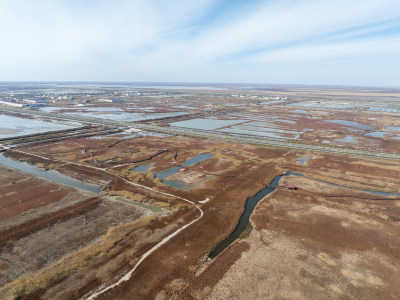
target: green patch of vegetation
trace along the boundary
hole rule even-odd
[[[5,258],[0,256],[0,261],[2,261],[6,263],[11,265],[12,264],[11,261]]]
[[[141,207],[148,209],[154,213],[157,213],[162,211],[162,209],[160,207],[152,205],[142,203],[137,201],[131,200],[126,199],[120,196],[110,196],[111,199],[115,200],[129,204]]]

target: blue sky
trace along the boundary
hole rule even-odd
[[[400,0],[395,0],[254,0],[250,1],[238,0],[157,0],[97,0],[80,1],[76,0],[0,0],[0,81],[122,81],[219,82],[362,85],[369,86],[400,86]]]

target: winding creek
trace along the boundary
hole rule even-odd
[[[341,185],[322,180],[317,179],[307,176],[293,172],[289,172],[282,175],[276,176],[269,184],[269,185],[257,192],[254,196],[250,197],[246,200],[245,208],[235,228],[230,235],[216,245],[210,252],[208,257],[212,259],[214,258],[230,245],[243,234],[248,227],[250,218],[251,215],[258,203],[268,195],[274,191],[279,182],[282,177],[291,176],[300,176],[308,178],[316,181],[325,183],[334,186],[338,187],[353,188],[349,186]],[[388,197],[389,196],[393,196],[400,197],[400,194],[393,193],[389,193],[377,191],[364,189],[356,189],[359,191],[367,192],[375,195]]]
[[[293,172],[290,172],[274,177],[272,181],[266,186],[260,190],[253,196],[249,197],[246,201],[244,211],[240,217],[237,225],[230,235],[215,246],[210,252],[208,258],[213,259],[242,235],[244,231],[248,228],[250,217],[258,203],[268,195],[274,191],[278,185],[281,178],[288,176],[302,176],[307,178],[339,187],[344,187],[351,188],[353,187],[341,185],[326,181],[320,180]],[[101,186],[81,181],[68,176],[64,175],[52,170],[43,170],[36,167],[25,162],[18,161],[4,156],[3,153],[0,153],[0,164],[31,174],[65,185],[92,192],[92,193],[99,194],[101,190]],[[211,158],[212,154],[206,153],[197,156],[185,162],[186,165],[193,165],[201,161]],[[400,197],[400,194],[383,192],[363,189],[357,189],[357,190],[381,196],[393,196]],[[180,166],[179,166],[157,174],[156,178],[165,178],[172,174],[176,173]],[[146,171],[146,166],[140,166],[133,170],[135,171]],[[164,183],[168,184],[168,181]]]
[[[241,234],[245,231],[248,226],[250,217],[255,208],[260,200],[264,199],[267,195],[273,192],[277,187],[271,187],[267,186],[259,191],[253,196],[248,198],[246,202],[244,211],[239,219],[238,224],[230,235],[215,246],[210,252],[208,257],[212,259],[214,258],[241,236]],[[270,185],[277,185],[279,181],[282,177],[288,175],[281,175],[275,177],[270,183]]]

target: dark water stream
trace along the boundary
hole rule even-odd
[[[209,254],[209,258],[213,259],[214,258],[241,236],[241,235],[246,229],[249,223],[249,220],[251,215],[259,201],[263,199],[267,195],[274,191],[277,187],[265,187],[258,192],[253,196],[247,199],[245,206],[245,210],[239,219],[239,221],[236,227],[233,231],[227,238],[223,240],[214,247]],[[288,174],[280,175],[275,177],[270,183],[270,185],[278,185],[279,180],[284,176],[288,176]]]
[[[253,196],[248,198],[246,202],[244,211],[239,220],[237,225],[230,235],[226,238],[217,244],[210,252],[208,257],[212,259],[214,258],[241,236],[248,227],[250,217],[258,203],[261,200],[266,196],[274,191],[277,188],[272,186],[278,186],[279,181],[282,177],[291,176],[301,176],[309,178],[317,181],[326,183],[334,186],[341,187],[349,187],[321,180],[316,179],[293,172],[289,172],[282,175],[276,176],[269,184],[271,187],[266,186],[258,192]],[[388,197],[389,196],[393,196],[400,197],[400,194],[383,192],[363,189],[359,189],[357,190],[370,193],[375,195]]]
[[[248,198],[246,202],[244,211],[240,218],[237,225],[233,231],[229,236],[214,247],[209,254],[209,258],[213,259],[214,258],[237,239],[241,236],[248,226],[250,217],[259,201],[275,190],[281,178],[283,177],[292,175],[297,176],[303,176],[309,178],[335,186],[342,187],[348,187],[345,186],[317,179],[292,172],[289,172],[285,174],[277,176],[270,182],[270,184],[259,191],[253,196]],[[42,170],[25,162],[14,160],[6,157],[0,152],[0,164],[31,174],[62,184],[89,191],[94,193],[99,194],[101,190],[101,186],[88,183],[70,177],[51,170]],[[184,163],[187,165],[192,165],[204,160],[211,158],[211,154],[206,153],[197,156]],[[393,196],[400,197],[400,194],[361,189],[357,190],[367,192],[380,196]],[[163,172],[157,173],[156,177],[163,179],[176,172],[180,167],[176,167]]]

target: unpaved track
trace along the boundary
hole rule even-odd
[[[114,176],[120,179],[129,184],[147,189],[151,191],[171,197],[184,201],[192,205],[200,212],[200,216],[187,224],[178,229],[163,239],[149,250],[143,254],[139,260],[129,272],[122,277],[115,283],[101,288],[84,299],[89,300],[94,299],[98,296],[110,290],[124,282],[129,280],[134,272],[140,265],[145,259],[167,242],[191,225],[200,220],[204,216],[203,210],[199,207],[193,202],[187,199],[171,194],[155,190],[149,187],[136,183],[127,180],[120,176],[111,173],[107,171],[103,171]]]
[[[143,254],[139,260],[129,272],[127,273],[116,282],[107,286],[103,286],[97,291],[83,298],[89,300],[94,299],[98,296],[110,290],[124,282],[129,280],[134,272],[146,258],[174,237],[187,228],[198,221],[202,218],[204,214],[203,210],[192,201],[185,198],[168,193],[159,191],[154,189],[128,180],[118,175],[108,172],[106,169],[86,165],[79,163],[70,162],[59,160],[54,159],[50,159],[40,155],[33,154],[19,150],[10,150],[12,151],[27,155],[38,157],[42,159],[76,165],[85,167],[97,170],[104,172],[121,180],[131,185],[140,187],[151,191],[160,194],[177,199],[181,200],[190,204],[196,208],[200,212],[200,216],[178,229],[163,239],[149,250]]]
[[[129,280],[135,271],[145,259],[158,249],[165,244],[174,237],[191,225],[200,220],[203,216],[203,211],[194,203],[188,200],[184,200],[193,204],[200,212],[200,216],[194,220],[185,225],[166,237],[153,247],[145,253],[142,256],[132,269],[115,283],[105,287],[101,287],[101,289],[91,294],[83,299],[90,300],[94,299],[98,296],[110,290],[124,282]],[[183,198],[177,197],[183,200]]]

